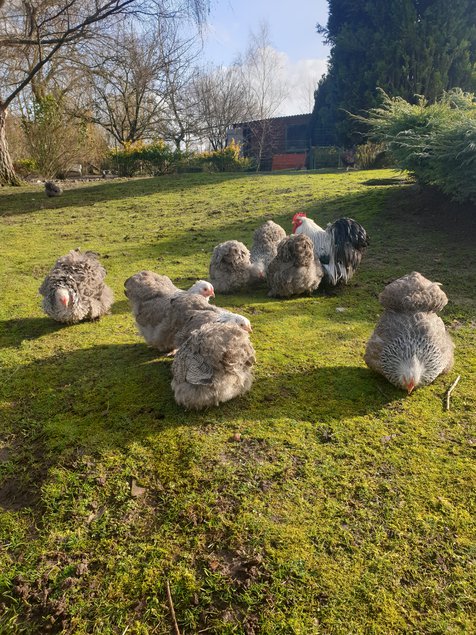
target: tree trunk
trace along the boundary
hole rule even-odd
[[[0,185],[10,185],[17,186],[21,184],[20,180],[16,175],[10,155],[6,138],[6,117],[7,113],[5,108],[0,105]]]

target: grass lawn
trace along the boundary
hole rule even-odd
[[[0,634],[32,633],[163,635],[175,632],[165,589],[168,582],[181,634],[454,634],[475,632],[475,521],[476,373],[475,369],[476,209],[452,204],[433,192],[423,192],[390,170],[367,172],[329,173],[190,175],[70,185],[61,198],[47,200],[40,185],[0,189],[0,362],[0,604]],[[200,413],[187,413],[175,404],[170,386],[170,359],[158,357],[138,336],[122,289],[125,278],[145,268],[168,275],[182,288],[207,275],[213,245],[232,237],[251,245],[253,229],[270,217],[290,232],[293,213],[304,210],[321,225],[346,214],[363,223],[372,242],[352,283],[334,293],[281,301],[268,298],[264,288],[251,294],[217,297],[217,304],[246,315],[253,323],[252,341],[257,353],[256,380],[247,396]],[[389,281],[414,270],[442,283],[450,302],[441,314],[456,344],[456,364],[450,374],[407,396],[367,369],[361,356],[381,310],[376,296]],[[116,297],[112,314],[97,322],[64,327],[42,314],[38,288],[57,257],[78,246],[100,252]],[[444,410],[444,393],[459,373],[462,378],[452,396],[450,412]]]

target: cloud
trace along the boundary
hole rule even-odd
[[[325,73],[327,69],[327,60],[316,58],[298,60],[297,62],[292,62],[287,54],[280,52],[279,55],[281,62],[279,73],[287,88],[287,96],[275,116],[284,115],[290,115],[308,113],[312,111],[314,103],[314,92],[320,79]]]

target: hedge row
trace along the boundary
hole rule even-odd
[[[121,176],[152,175],[159,175],[180,172],[227,172],[248,170],[252,168],[251,161],[240,156],[240,150],[239,146],[232,144],[223,149],[211,152],[195,153],[185,152],[171,149],[162,141],[151,144],[138,143],[119,150],[110,151],[108,159],[108,168],[116,172]]]

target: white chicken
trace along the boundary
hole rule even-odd
[[[325,276],[325,281],[333,287],[341,281],[347,283],[352,277],[361,260],[363,254],[369,243],[367,232],[358,222],[350,218],[341,218],[330,224],[324,229],[319,226],[311,219],[307,218],[305,213],[296,213],[293,218],[293,234],[305,234],[313,240],[315,258],[321,262]]]

